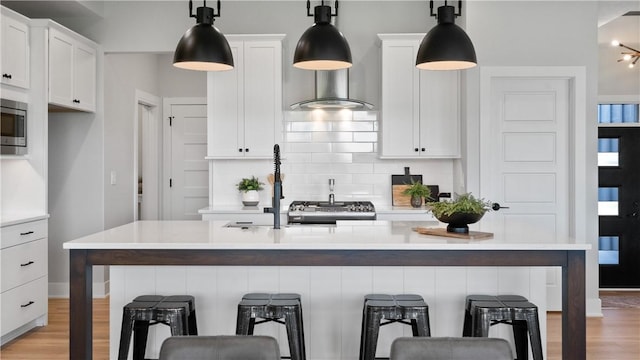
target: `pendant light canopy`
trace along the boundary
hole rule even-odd
[[[312,70],[336,70],[352,67],[352,59],[349,45],[345,37],[335,26],[331,24],[331,16],[338,16],[338,0],[335,1],[335,13],[333,14],[330,6],[324,4],[324,0],[322,1],[321,5],[314,8],[314,15],[310,11],[310,0],[307,0],[307,16],[314,16],[314,25],[307,29],[303,34],[297,44],[294,54],[293,66],[301,69]]]
[[[448,5],[446,0],[445,5],[438,8],[436,16],[433,12],[433,0],[430,0],[430,15],[437,18],[438,24],[426,34],[420,45],[417,56],[416,63],[416,67],[420,69],[433,70],[454,70],[467,69],[477,65],[476,53],[473,45],[470,39],[463,29],[455,24],[455,17],[461,15],[461,11],[462,1],[459,1],[458,10],[456,14],[453,6]]]
[[[189,13],[190,17],[195,17],[197,24],[188,30],[179,41],[174,54],[174,60],[173,65],[179,68],[204,71],[216,71],[229,70],[234,67],[233,56],[229,45],[225,37],[218,29],[213,26],[214,18],[220,16],[220,0],[217,1],[217,14],[215,14],[213,9],[206,6],[206,0],[203,7],[198,7],[196,15],[193,15],[192,9],[193,7],[191,0],[189,2]]]

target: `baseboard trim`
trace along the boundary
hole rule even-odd
[[[49,298],[69,298],[70,286],[68,282],[64,282],[56,283],[50,282],[48,285],[48,294]],[[104,282],[93,282],[93,298],[105,298],[109,295],[110,287],[110,283],[108,280]]]
[[[586,301],[586,316],[589,317],[603,317],[602,309],[601,304],[601,300],[598,298],[587,298]]]

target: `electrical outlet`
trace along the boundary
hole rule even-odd
[[[116,171],[111,171],[110,176],[110,183],[111,185],[115,185],[116,183]]]

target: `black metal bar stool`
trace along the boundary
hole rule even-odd
[[[469,295],[466,299],[464,324],[463,329],[463,337],[488,337],[490,326],[501,323],[512,325],[517,358],[517,360],[528,360],[528,343],[531,342],[532,352],[534,360],[543,360],[538,309],[536,305],[530,302],[524,297],[517,295],[501,295],[497,296],[483,295]],[[527,337],[527,331],[529,335],[529,341]]]
[[[359,360],[371,360],[375,359],[380,326],[387,325],[393,323],[399,323],[410,325],[412,329],[413,336],[429,337],[430,333],[428,306],[420,295],[412,294],[401,294],[397,295],[379,294],[369,294],[364,296],[364,301]]]
[[[143,295],[137,297],[131,302],[123,307],[123,317],[121,330],[118,360],[127,360],[132,334],[134,339],[133,350],[133,360],[144,360],[149,326],[161,323],[170,326],[171,336],[188,335],[197,335],[197,325],[195,309],[195,300],[193,296],[185,295],[162,296],[158,295]]]
[[[279,293],[275,294],[263,293],[250,293],[244,295],[238,306],[237,322],[236,327],[236,335],[253,335],[254,331],[254,326],[266,322],[276,322],[285,325],[289,344],[290,356],[292,360],[306,360],[301,299],[300,294],[288,293]],[[264,320],[256,321],[256,317]]]

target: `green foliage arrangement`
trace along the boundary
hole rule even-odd
[[[414,197],[426,198],[430,197],[431,193],[431,190],[427,186],[422,184],[420,181],[416,182],[412,179],[411,180],[411,186],[402,191],[404,195],[408,195]]]
[[[491,209],[492,202],[476,198],[470,193],[458,195],[455,201],[447,202],[430,202],[427,204],[436,217],[440,217],[441,215],[450,216],[455,213],[465,213],[482,214]]]
[[[260,183],[259,179],[254,176],[250,177],[252,178],[243,178],[237,185],[238,190],[242,192],[246,192],[252,190],[261,190],[264,188],[261,186],[265,184],[261,182]]]

